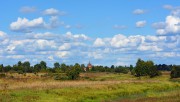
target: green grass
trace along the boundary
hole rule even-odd
[[[113,74],[109,73],[111,74],[102,74],[99,76],[92,77],[96,80],[100,80],[98,83],[102,83],[103,81],[103,84],[90,84],[94,82],[95,81],[88,81],[90,85],[75,87],[67,87],[50,89],[49,87],[42,89],[27,89],[1,90],[0,95],[0,102],[105,102],[103,101],[114,102],[118,101],[126,102],[133,101],[142,102],[147,100],[152,101],[171,101],[176,102],[180,101],[180,85],[179,81],[170,81],[169,76],[166,75],[150,79],[147,77],[143,77],[140,79],[137,78],[127,74]],[[74,81],[74,84],[79,82],[78,81]],[[109,84],[105,84],[106,82],[108,83],[109,81]],[[102,82],[100,81],[104,79]]]

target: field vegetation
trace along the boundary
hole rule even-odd
[[[59,64],[58,62],[54,63],[54,67],[52,68],[47,67],[46,62],[42,61],[38,64],[31,66],[29,62],[19,62],[15,65],[11,66],[6,66],[0,65],[0,102],[133,102],[153,102],[151,101],[160,102],[180,102],[180,66],[172,65],[154,65],[153,61],[144,61],[139,58],[134,68],[131,64],[129,67],[125,66],[116,66],[112,65],[111,67],[103,66],[93,66],[89,63],[87,68],[82,63],[81,65],[77,63],[73,65]]]
[[[138,102],[149,101],[147,102],[156,101],[176,102],[180,101],[180,84],[179,79],[170,79],[170,72],[162,72],[164,75],[153,78],[149,78],[148,76],[144,76],[139,78],[134,76],[129,73],[127,74],[123,74],[104,72],[87,72],[80,74],[80,78],[77,80],[54,80],[54,75],[47,75],[47,73],[37,73],[39,74],[27,73],[26,75],[15,73],[7,73],[5,78],[0,78],[0,101],[3,102],[61,102],[120,102],[118,101],[127,102],[132,102],[130,101]]]

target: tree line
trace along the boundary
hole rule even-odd
[[[139,59],[138,59],[135,66],[129,65],[131,66],[115,66],[113,65],[109,67],[107,66],[100,66],[102,65],[92,66],[93,67],[89,70],[85,70],[83,69],[88,67],[83,64],[76,63],[73,65],[67,65],[64,63],[55,62],[53,67],[48,67],[46,62],[45,61],[41,61],[33,66],[32,67],[29,61],[22,62],[20,61],[16,64],[12,66],[9,65],[5,66],[2,63],[0,66],[0,71],[1,73],[12,72],[16,72],[20,74],[27,73],[37,73],[41,72],[50,73],[66,73],[66,74],[69,78],[70,79],[76,79],[78,78],[80,73],[83,72],[105,72],[122,73],[126,74],[129,72],[133,75],[137,77],[145,76],[149,76],[150,78],[161,75],[161,72],[159,71],[171,71],[171,78],[173,78],[180,77],[180,66],[176,65],[164,65],[166,64],[159,65],[155,65],[153,61],[146,61]]]

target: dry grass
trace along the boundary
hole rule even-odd
[[[91,87],[101,85],[107,85],[125,83],[145,83],[143,82],[154,83],[159,81],[145,81],[141,80],[127,81],[129,80],[121,81],[80,81],[82,80],[78,81],[53,81],[55,80],[50,81],[46,80],[47,81],[35,81],[26,79],[26,81],[25,81],[21,79],[20,79],[22,81],[7,80],[9,81],[5,80],[7,81],[4,80],[3,83],[0,84],[0,90],[3,90],[4,89],[4,85],[8,85],[7,89],[11,90],[20,89],[53,89],[57,88],[74,87]]]
[[[162,76],[154,78],[144,77],[140,79],[128,74],[124,74],[102,73],[85,73],[81,74],[81,77],[88,77],[88,79],[80,78],[80,80],[71,81],[69,80],[63,81],[59,80],[55,80],[51,77],[40,77],[45,73],[41,73],[37,75],[33,74],[20,75],[18,74],[12,74],[8,73],[7,75],[8,77],[4,79],[0,79],[0,101],[5,102],[25,102],[29,101],[33,102],[38,101],[45,102],[43,101],[52,102],[62,101],[65,102],[77,102],[81,101],[84,102],[88,101],[99,102],[109,100],[114,100],[120,97],[123,99],[116,101],[127,102],[133,101],[136,102],[144,102],[148,100],[147,102],[151,102],[157,100],[162,101],[160,100],[171,98],[170,100],[174,99],[173,101],[179,100],[179,96],[178,92],[180,87],[179,82],[169,81],[169,75],[163,74]],[[174,92],[177,88],[178,91],[170,94],[166,94],[162,96],[158,94],[159,90],[163,92],[167,90],[171,90]],[[140,97],[138,96],[132,100],[127,98],[128,95],[145,95]]]
[[[10,90],[23,89],[53,89],[58,88],[75,87],[95,87],[101,85],[111,85],[123,83],[146,83],[144,82],[151,83],[156,83],[160,81],[156,80],[138,80],[140,79],[134,80],[129,80],[128,78],[126,74],[126,76],[122,75],[121,76],[126,77],[127,77],[127,79],[122,78],[122,81],[121,79],[115,80],[113,79],[117,79],[115,78],[120,76],[120,75],[111,74],[103,73],[85,73],[81,74],[81,77],[87,77],[99,79],[99,78],[109,78],[110,80],[99,80],[93,81],[85,80],[65,81],[58,81],[54,80],[51,78],[44,78],[40,76],[44,74],[42,73],[41,73],[37,75],[33,74],[26,74],[26,76],[17,74],[13,74],[13,77],[13,78],[0,79],[0,90],[3,90],[5,85],[8,87],[6,88]],[[8,74],[6,75],[11,76],[12,74]],[[111,78],[108,77],[113,77]]]

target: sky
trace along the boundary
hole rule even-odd
[[[15,64],[19,61],[30,61],[32,65],[36,64],[43,60],[46,61],[48,66],[52,66],[56,62],[70,64],[78,63],[82,64],[86,64],[90,61],[94,65],[102,65],[107,66],[116,65],[129,66],[130,64],[135,65],[138,58],[145,60],[153,60],[155,64],[180,64],[180,0],[100,0],[25,0],[0,0],[0,13],[1,11],[0,20],[0,64],[9,65]]]

